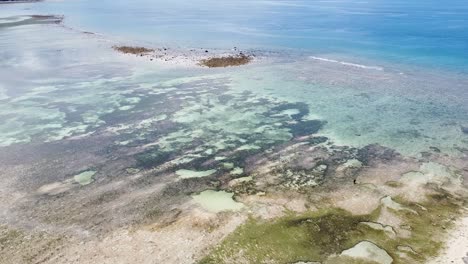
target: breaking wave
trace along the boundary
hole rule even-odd
[[[375,66],[371,66],[353,63],[342,61],[341,61],[330,59],[319,57],[311,56],[308,58],[321,61],[334,63],[338,63],[342,65],[354,67],[358,68],[374,70],[383,71],[384,69],[383,67]]]

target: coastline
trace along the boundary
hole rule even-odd
[[[153,62],[167,63],[169,65],[174,65],[186,67],[196,67],[219,68],[232,67],[246,65],[258,60],[256,55],[251,52],[243,52],[235,48],[229,51],[202,49],[175,49],[170,47],[156,48],[152,48],[137,46],[121,46],[115,45],[111,47],[117,52],[125,56],[131,56],[136,58]]]
[[[72,145],[82,159],[70,157],[54,157],[54,153],[46,152],[59,164],[71,164],[77,173],[90,172],[91,178],[84,184],[69,181],[69,172],[59,171],[60,177],[50,172],[51,168],[37,160],[38,167],[24,169],[35,177],[38,170],[43,177],[27,186],[33,195],[18,192],[19,209],[28,208],[30,201],[47,201],[42,209],[35,207],[20,213],[31,216],[78,226],[75,231],[89,240],[83,243],[76,239],[65,251],[69,259],[94,260],[111,263],[121,256],[115,253],[124,247],[137,257],[141,249],[131,246],[135,239],[147,255],[165,252],[160,257],[166,257],[177,248],[177,241],[183,241],[187,253],[171,257],[179,263],[192,263],[213,252],[226,240],[227,246],[237,227],[245,228],[247,216],[257,216],[275,220],[285,216],[287,212],[297,213],[291,223],[300,225],[324,219],[334,224],[341,216],[350,221],[335,227],[342,228],[349,224],[363,232],[386,231],[381,235],[397,233],[404,242],[411,228],[400,221],[413,222],[412,214],[433,217],[435,212],[425,213],[433,204],[421,205],[418,198],[404,196],[413,190],[404,185],[419,184],[418,177],[427,177],[428,189],[420,192],[435,196],[434,203],[452,199],[445,197],[445,188],[459,183],[449,161],[433,164],[439,158],[436,150],[418,159],[411,159],[397,153],[392,149],[374,145],[357,148],[335,145],[333,137],[323,138],[316,134],[327,122],[311,115],[307,105],[275,99],[271,96],[230,90],[237,83],[224,76],[205,76],[161,82],[155,78],[141,79],[132,76],[128,82],[117,88],[124,96],[103,115],[107,122],[100,123],[95,130],[78,128],[77,136],[70,133],[56,135],[57,139],[8,147],[18,156],[33,152],[31,160],[41,156],[42,148],[60,149]],[[199,62],[212,56],[219,57],[235,55],[239,52],[161,48],[154,54],[120,54],[111,50],[112,41],[105,41],[107,55],[121,57],[136,64],[153,61],[166,65],[201,68]],[[206,189],[215,192],[229,192],[227,201],[246,204],[237,212],[213,213],[191,199],[195,195],[201,195]],[[357,74],[386,71],[372,66],[321,58],[318,62],[338,64],[333,70],[345,74]],[[94,83],[86,77],[81,87],[98,88],[106,98],[98,103],[88,102],[80,110],[114,100],[105,89],[113,84],[113,78],[98,79]],[[127,212],[131,218],[121,233],[111,234],[105,232],[120,224],[106,206]],[[459,236],[453,231],[448,243],[449,247],[443,254],[452,255],[463,248],[450,246],[458,245],[467,237]],[[16,163],[4,154],[8,181],[18,180]],[[175,157],[166,155],[161,149],[181,146]],[[349,253],[350,246],[343,243],[332,254]],[[417,257],[410,247],[403,246],[399,253]],[[108,149],[125,154],[122,161],[109,154]],[[320,206],[338,207],[348,212],[320,210]],[[174,171],[186,167],[187,178],[180,178]],[[466,217],[454,230],[466,232]],[[247,73],[254,80],[261,80],[262,76],[252,70]],[[58,205],[66,212],[41,211]],[[158,234],[172,242],[169,246],[158,241]],[[380,208],[385,208],[379,218],[370,213]],[[166,197],[175,201],[168,209],[164,203]],[[91,122],[102,117],[92,114],[86,116]],[[386,240],[375,239],[390,250],[396,250],[385,244]],[[362,219],[348,213],[369,214]],[[47,89],[36,91],[47,99]],[[262,229],[270,223],[253,222]],[[92,236],[108,238],[103,244]],[[78,221],[62,217],[76,214]],[[445,176],[441,179],[431,175],[443,172]],[[266,121],[253,119],[249,112],[255,117],[264,116]],[[424,235],[418,227],[414,226],[416,235]],[[147,195],[155,195],[157,199],[146,200]],[[54,256],[59,263],[64,256]],[[144,102],[148,97],[156,102]],[[173,123],[184,125],[182,130]],[[95,35],[89,32],[80,32],[90,36]],[[94,91],[84,90],[87,96]],[[250,131],[258,131],[250,138]],[[181,199],[181,193],[190,195]],[[76,251],[85,252],[77,257]],[[382,79],[389,75],[376,75]],[[134,228],[137,233],[127,232]],[[116,80],[125,80],[120,75]],[[136,204],[145,206],[132,208]],[[417,245],[424,249],[428,245]],[[131,138],[138,133],[138,139]]]
[[[437,257],[429,261],[428,260],[428,264],[448,264],[457,263],[464,264],[468,263],[468,218],[467,213],[468,211],[465,207],[463,216],[455,222],[454,226],[448,233],[444,240],[445,244],[443,249]]]

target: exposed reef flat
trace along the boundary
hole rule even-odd
[[[201,65],[206,66],[210,68],[225,67],[234,66],[238,66],[247,64],[252,61],[252,57],[241,53],[237,55],[226,56],[222,57],[213,57],[206,59],[201,60],[200,63]]]
[[[138,55],[142,56],[155,51],[154,49],[144,48],[146,47],[128,46],[113,46],[112,48],[115,50],[125,54],[129,54]]]
[[[220,68],[245,65],[251,63],[256,56],[251,52],[246,53],[239,51],[235,48],[229,51],[218,50],[196,49],[164,48],[150,48],[138,46],[128,46],[124,45],[122,46],[112,46],[113,49],[123,54],[132,55],[146,60],[162,62],[185,66],[201,66],[211,68]]]
[[[302,261],[312,261],[324,263],[371,263],[377,259],[387,264],[390,256],[392,263],[423,263],[443,249],[443,239],[454,224],[466,199],[466,170],[454,168],[457,163],[447,163],[437,152],[423,159],[406,157],[391,149],[376,145],[357,148],[336,145],[329,139],[317,135],[326,123],[322,119],[311,124],[295,111],[287,111],[303,105],[231,90],[223,77],[173,80],[150,88],[139,87],[139,95],[151,101],[133,100],[133,109],[145,115],[133,115],[130,110],[118,110],[102,117],[105,122],[91,134],[36,144],[12,144],[0,156],[3,175],[1,189],[5,222],[4,240],[15,247],[4,248],[2,254],[33,262],[57,263],[70,261],[111,263],[115,262],[142,261],[151,255],[154,264],[166,261],[173,263],[292,263]],[[40,231],[30,227],[31,220],[43,230],[38,234],[51,244],[28,245],[28,251],[21,251],[30,233]],[[382,256],[366,255],[368,247]],[[26,152],[29,158],[24,161],[14,157],[24,157]],[[407,176],[409,172],[417,173],[418,177]],[[303,114],[311,111],[301,106]],[[73,155],[60,154],[72,150]]]
[[[4,120],[0,125],[0,263],[369,263],[426,263],[440,254],[452,255],[455,262],[467,255],[460,246],[466,239],[457,232],[464,230],[460,220],[466,218],[468,151],[464,150],[464,127],[463,94],[451,98],[452,103],[418,100],[432,92],[412,94],[412,101],[399,101],[389,93],[407,91],[394,83],[414,84],[422,80],[396,73],[325,61],[288,61],[278,66],[252,65],[217,69],[199,68],[179,71],[152,63],[140,63],[151,58],[139,55],[149,51],[136,48],[127,49],[130,54],[118,54],[110,47],[115,43],[92,34],[84,35],[63,27],[32,25],[28,27],[8,27],[2,34],[27,34],[31,41],[23,43],[23,49],[5,45],[5,51],[14,55],[0,61],[0,114]],[[400,105],[408,106],[413,123],[395,114],[405,110]],[[393,136],[380,142],[382,130]],[[56,39],[42,33],[46,30],[59,34]],[[24,54],[23,50],[42,50],[40,54]],[[341,140],[349,131],[354,137],[350,141]],[[436,112],[440,119],[424,119]],[[377,120],[369,120],[378,110]],[[430,130],[423,125],[431,120]],[[455,138],[458,145],[448,143]],[[450,149],[458,155],[448,155]],[[403,138],[405,145],[397,144]]]

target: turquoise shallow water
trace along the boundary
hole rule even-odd
[[[212,0],[192,1],[152,1],[148,0],[122,1],[105,0],[101,1],[83,0],[70,0],[66,1],[48,1],[38,4],[10,5],[1,7],[1,14],[48,13],[66,15],[66,25],[127,39],[194,47],[210,47],[231,48],[235,46],[244,48],[257,47],[303,49],[318,53],[334,53],[345,54],[357,57],[362,56],[395,62],[420,65],[464,71],[468,63],[468,2],[461,0],[451,0],[447,1],[425,0],[406,1],[402,0],[353,1],[341,0],[310,1],[302,0],[259,1],[235,0],[216,1]]]
[[[207,92],[202,101],[190,101],[191,95],[169,97],[165,103],[170,104],[172,100],[187,99],[186,105],[171,120],[187,127],[161,140],[172,151],[178,148],[166,143],[176,139],[182,146],[191,137],[206,137],[222,145],[229,145],[229,139],[211,135],[222,128],[243,142],[249,133],[265,133],[258,143],[267,144],[292,139],[293,134],[262,114],[276,104],[289,102],[307,104],[309,111],[303,120],[321,120],[324,124],[319,133],[330,138],[336,144],[356,146],[378,143],[409,155],[417,155],[432,148],[451,154],[459,155],[468,149],[467,128],[468,124],[468,78],[465,72],[467,44],[466,14],[467,8],[463,2],[453,0],[451,4],[393,1],[358,2],[340,1],[199,1],[195,3],[144,1],[71,1],[49,1],[33,4],[2,5],[1,14],[5,16],[31,14],[65,14],[65,27],[50,25],[34,25],[0,29],[0,64],[3,70],[0,74],[0,113],[4,121],[0,126],[1,146],[8,146],[33,142],[48,142],[91,134],[114,123],[108,120],[131,116],[147,125],[167,119],[163,113],[153,112],[150,117],[139,109],[149,104],[161,85],[176,89],[180,85],[196,87]],[[283,58],[272,63],[216,70],[198,69],[177,69],[129,61],[116,55],[111,47],[116,40],[157,45],[229,48],[234,46],[285,51]],[[270,101],[254,111],[249,104],[237,109],[235,105],[225,108],[210,85],[217,87],[222,84],[229,95],[239,99],[247,92],[255,102]],[[131,125],[133,139],[128,136],[118,144],[140,141],[151,143],[152,130],[143,125]],[[103,35],[88,36],[69,28],[98,32]],[[299,111],[292,106],[285,114]],[[211,81],[198,83],[201,78]]]

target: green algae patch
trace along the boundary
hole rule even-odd
[[[388,225],[384,225],[379,223],[371,222],[362,222],[361,224],[365,225],[375,230],[379,230],[383,231],[388,235],[391,237],[395,237],[396,235],[396,233],[392,227]]]
[[[453,226],[453,222],[459,215],[462,202],[459,198],[456,198],[442,190],[438,190],[437,194],[427,195],[427,201],[423,203],[415,203],[406,201],[398,197],[393,198],[393,202],[399,205],[394,209],[390,207],[390,210],[403,221],[399,227],[406,230],[410,233],[408,237],[400,237],[388,238],[383,237],[381,231],[373,230],[367,230],[364,235],[365,239],[374,243],[387,250],[389,254],[393,257],[395,263],[425,263],[428,259],[436,256],[444,244],[442,240],[447,231]],[[412,250],[407,252],[402,252],[401,248],[409,248]],[[401,234],[397,231],[397,236]]]
[[[193,195],[192,197],[196,203],[197,203],[202,207],[207,210],[215,213],[223,211],[237,211],[243,208],[245,206],[241,203],[237,202],[233,200],[233,193],[229,193],[224,191],[218,191],[208,190],[204,191],[197,195]]]
[[[304,121],[300,121],[294,124],[290,124],[286,125],[290,130],[293,136],[294,137],[298,137],[315,134],[316,133],[323,127],[326,122],[318,120],[308,120]]]
[[[404,221],[411,231],[411,236],[401,241],[400,245],[407,245],[415,251],[407,254],[414,259],[423,263],[429,258],[437,256],[440,250],[444,245],[442,239],[444,234],[452,227],[455,220],[459,215],[459,211],[462,205],[463,201],[441,190],[439,193],[428,195],[426,202],[419,204],[407,202],[401,199],[395,198],[395,200],[401,204],[418,212],[418,215],[406,210],[396,212]]]
[[[401,182],[397,181],[389,181],[385,182],[385,185],[393,188],[400,188],[404,185]]]
[[[332,254],[338,254],[344,250],[350,248],[358,242],[355,238],[360,236],[359,223],[367,220],[368,216],[354,216],[344,211],[336,209],[310,213],[302,215],[289,215],[273,221],[268,221],[251,218],[233,233],[207,257],[203,259],[200,263],[223,263],[235,259],[239,252],[243,252],[242,258],[248,263],[291,263],[301,261],[322,261]]]
[[[0,263],[43,263],[56,253],[58,249],[61,248],[68,243],[67,238],[61,235],[55,235],[40,231],[30,231],[6,225],[0,224]]]
[[[380,263],[409,263],[425,263],[428,259],[437,255],[443,245],[442,238],[458,215],[462,201],[444,192],[428,196],[427,202],[419,204],[409,202],[396,198],[391,202],[386,200],[388,204],[398,203],[404,210],[387,209],[398,216],[402,222],[399,226],[393,227],[376,222],[385,205],[378,208],[369,215],[353,215],[340,209],[329,209],[306,213],[300,215],[292,214],[273,220],[264,220],[251,218],[231,234],[220,244],[213,249],[200,263],[235,263],[235,258],[243,258],[248,263],[288,263],[317,261],[328,264],[335,263],[378,263],[367,255],[363,254],[363,259],[359,258],[360,254],[365,252],[368,245],[372,246],[373,250],[380,253]],[[409,236],[402,235],[393,228],[403,228],[409,231]],[[402,252],[402,248],[412,249]]]
[[[81,173],[74,176],[74,178],[75,182],[76,182],[83,186],[87,185],[93,182],[94,181],[93,177],[96,173],[96,171],[91,171],[91,170],[89,171],[85,171]]]
[[[215,173],[216,171],[215,169],[203,171],[198,171],[182,169],[181,170],[177,170],[176,173],[181,179],[193,178],[197,178],[206,177],[211,175]]]
[[[302,102],[298,102],[296,103],[285,103],[281,105],[272,108],[271,110],[271,114],[276,115],[284,115],[284,114],[288,115],[292,118],[297,121],[299,121],[304,117],[310,113],[308,104]]]

